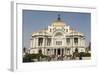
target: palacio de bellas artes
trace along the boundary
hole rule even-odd
[[[51,22],[47,27],[43,27],[45,28],[39,30],[33,31],[32,32],[31,36],[29,40],[29,48],[23,47],[23,62],[40,62],[45,61],[43,62],[48,61],[48,62],[53,61],[59,61],[76,60],[90,60],[91,58],[91,46],[90,48],[91,43],[89,41],[88,46],[86,40],[87,42],[86,35],[82,32],[81,32],[76,29],[73,29],[76,27],[71,27],[70,24],[69,24],[63,20],[63,15],[61,14],[57,14],[56,17],[56,19]]]

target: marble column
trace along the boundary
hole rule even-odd
[[[54,55],[56,55],[56,49],[54,49]]]
[[[51,46],[55,45],[54,44],[53,45],[54,41],[52,36],[51,41]]]
[[[38,46],[39,40],[38,39],[40,38],[37,38],[37,48]]]
[[[52,55],[52,49],[50,47],[50,55]]]
[[[49,55],[52,55],[52,48],[50,48],[51,54]]]
[[[64,56],[65,54],[65,47],[64,49]]]
[[[80,36],[78,39],[78,48],[80,45]]]
[[[37,43],[36,45],[37,41],[36,37],[33,39],[35,39],[34,43],[35,41],[35,49],[36,47]]]
[[[66,55],[66,51],[64,47],[64,55]]]
[[[47,38],[45,38],[45,46],[47,46]]]
[[[58,51],[56,48],[56,56]]]
[[[53,53],[53,49],[51,47],[51,56]]]
[[[38,47],[38,38],[37,36],[36,40],[35,44],[36,42],[36,47]]]
[[[62,49],[60,49],[60,55],[62,55]]]
[[[52,49],[52,56],[54,53],[54,49]]]
[[[66,54],[66,47],[65,49],[65,56]]]
[[[43,38],[43,42],[42,45],[44,48],[45,42],[45,38]]]
[[[61,55],[65,54],[64,53],[64,49],[62,47],[62,54]]]

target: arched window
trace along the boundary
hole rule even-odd
[[[70,38],[66,38],[66,41],[69,46],[70,43]]]
[[[66,32],[68,32],[68,29],[66,29]]]
[[[39,38],[38,41],[38,46],[42,46],[43,40],[43,38]]]
[[[77,44],[78,44],[78,38],[74,38],[74,43]]]
[[[47,38],[47,45],[50,46],[51,42],[51,38]]]
[[[75,52],[78,53],[78,48],[75,48]]]
[[[37,51],[39,52],[37,53],[42,54],[42,50],[41,49]]]

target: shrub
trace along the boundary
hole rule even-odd
[[[89,53],[81,52],[80,51],[79,56],[86,57],[90,57],[92,55]]]
[[[41,56],[41,58],[47,58],[48,56],[38,53],[39,54],[26,54],[23,58],[23,62],[34,62],[33,59],[38,59],[39,62]]]

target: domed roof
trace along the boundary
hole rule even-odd
[[[66,25],[64,21],[61,20],[60,15],[58,15],[58,19],[52,23],[52,26],[55,27],[64,27]]]

